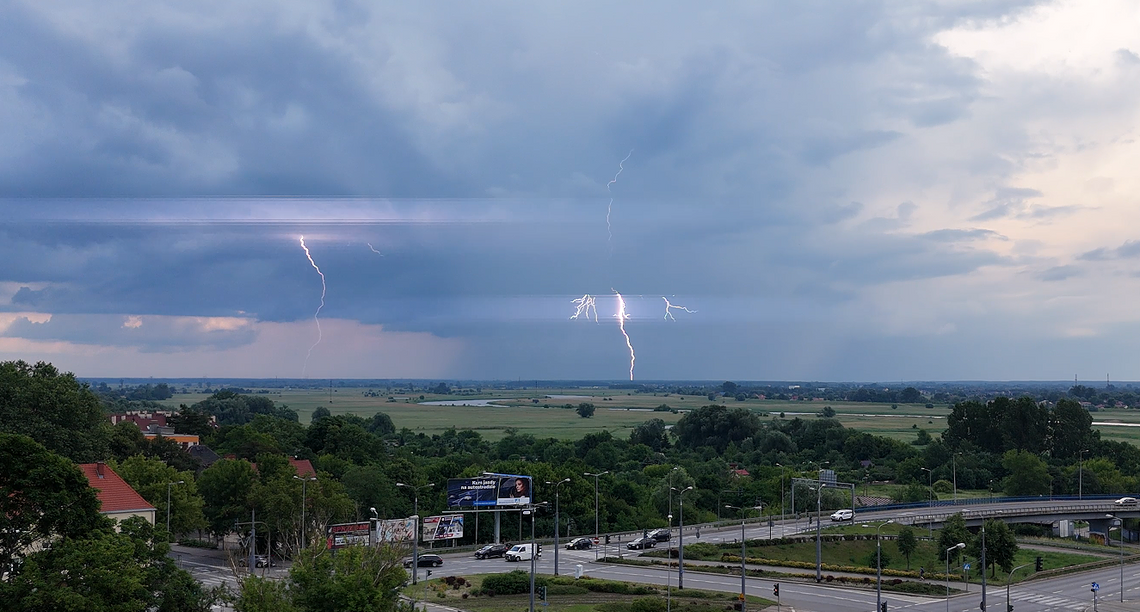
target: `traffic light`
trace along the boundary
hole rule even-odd
[[[605,544],[610,544],[610,536],[608,533],[605,537]]]
[[[887,602],[883,601],[885,602],[881,602],[880,611],[881,612],[887,612],[888,608],[887,606]]]
[[[1007,604],[1007,612],[1013,612],[1014,608],[1012,604]]]
[[[1040,572],[1043,568],[1043,559],[1041,556],[1037,556],[1035,560],[1035,571]]]
[[[779,584],[777,583],[773,585],[773,595],[777,597],[779,597]]]
[[[545,586],[541,586],[543,587],[539,587],[538,593],[539,595],[539,599],[542,601],[546,601],[547,589]]]

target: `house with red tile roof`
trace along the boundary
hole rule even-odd
[[[105,463],[99,462],[78,465],[87,477],[91,487],[97,489],[97,496],[101,504],[101,513],[119,522],[134,516],[140,516],[146,519],[151,525],[155,524],[156,508],[149,503]]]

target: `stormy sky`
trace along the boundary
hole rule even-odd
[[[692,2],[274,2],[8,2],[0,10],[0,359],[46,360],[81,376],[628,379],[630,354],[618,323],[618,291],[624,297],[637,379],[834,380],[1140,380],[1140,201],[1140,6],[1134,1]],[[598,318],[571,320],[573,298],[595,296]],[[663,297],[694,312],[667,310]]]

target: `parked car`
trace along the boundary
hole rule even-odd
[[[835,512],[831,515],[831,520],[836,522],[850,520],[854,520],[854,514],[853,510],[849,509],[842,509]]]
[[[1122,506],[1134,506],[1138,504],[1137,498],[1133,497],[1123,497],[1114,501],[1115,505]]]
[[[593,546],[593,539],[586,537],[579,537],[572,540],[566,544],[566,549],[573,550],[590,550]]]
[[[627,549],[640,549],[653,548],[656,544],[656,539],[649,537],[640,537],[628,543],[627,544]]]
[[[422,554],[418,556],[418,567],[439,567],[443,565],[444,561],[438,554]],[[407,568],[411,567],[413,563],[413,558],[405,558],[402,565]]]
[[[515,545],[504,554],[504,559],[510,562],[529,561],[534,555],[534,545],[528,543]],[[541,546],[537,547],[537,556],[541,556]]]
[[[671,540],[671,530],[669,529],[661,528],[650,531],[646,536],[652,538],[658,542],[663,542]]]
[[[510,548],[510,544],[488,544],[477,550],[474,554],[476,559],[485,559],[495,557],[503,557],[506,552]]]

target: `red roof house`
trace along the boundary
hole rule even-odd
[[[100,463],[79,464],[80,468],[88,478],[90,486],[97,490],[97,496],[101,504],[101,513],[119,521],[135,516],[141,516],[153,525],[155,521],[156,508],[150,504],[105,463]]]

